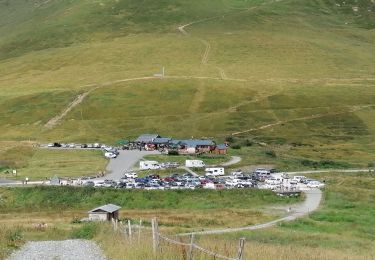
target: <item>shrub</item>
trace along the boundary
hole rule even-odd
[[[241,149],[241,145],[237,144],[233,145],[230,147],[233,149]]]
[[[247,139],[244,141],[244,145],[248,147],[252,146],[254,143],[252,140]]]
[[[225,139],[226,142],[233,143],[235,140],[233,136],[227,136]]]
[[[8,246],[9,247],[18,248],[23,242],[23,230],[19,227],[16,228],[11,230],[8,230],[6,233],[6,238]]]
[[[176,150],[170,150],[169,152],[168,150],[168,155],[179,155],[178,151]]]
[[[277,157],[276,152],[272,150],[268,150],[270,151],[266,151],[265,154],[270,157],[275,158]]]
[[[92,239],[97,233],[99,228],[98,223],[94,223],[90,222],[92,223],[84,223],[81,227],[77,229],[73,229],[71,234],[71,238],[78,239]]]

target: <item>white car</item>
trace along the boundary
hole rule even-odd
[[[138,177],[137,173],[133,172],[127,172],[123,175],[127,178],[132,178],[133,179],[138,178]]]
[[[325,184],[318,181],[310,181],[307,185],[307,187],[312,188],[322,188],[326,185]]]
[[[106,152],[104,155],[106,158],[113,159],[117,157],[117,155],[113,153],[109,152]]]

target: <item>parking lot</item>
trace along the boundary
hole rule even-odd
[[[280,173],[273,169],[258,169],[252,172],[248,172],[237,170],[224,174],[224,167],[218,168],[212,168],[206,167],[202,161],[196,160],[187,160],[185,165],[180,165],[175,162],[169,162],[161,164],[155,161],[144,161],[142,160],[145,155],[156,154],[161,154],[157,151],[133,150],[120,150],[116,148],[97,143],[93,144],[60,144],[52,143],[41,147],[56,149],[99,149],[103,150],[103,154],[110,152],[116,155],[110,159],[106,169],[106,175],[102,176],[85,177],[66,180],[60,179],[58,185],[90,186],[98,188],[102,187],[122,189],[168,190],[169,189],[240,189],[268,189],[276,191],[295,192],[315,188],[324,188],[324,183],[317,180],[312,180],[302,176],[290,176],[285,173]],[[167,168],[179,170],[166,176],[163,170]],[[198,174],[194,170],[204,171],[204,173]],[[140,161],[140,165],[135,165]]]

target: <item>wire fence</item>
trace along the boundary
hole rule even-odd
[[[117,221],[113,221],[113,227],[115,231],[119,231],[123,233],[131,240],[137,239],[139,244],[141,241],[141,235],[148,235],[152,236],[152,246],[154,254],[161,252],[162,247],[161,243],[162,241],[173,245],[180,246],[185,248],[186,256],[186,260],[193,260],[195,251],[214,257],[214,259],[235,260],[244,260],[244,252],[245,238],[240,238],[238,246],[238,252],[236,257],[229,257],[202,247],[195,243],[195,235],[190,233],[190,238],[189,242],[183,242],[181,237],[179,237],[179,241],[168,236],[160,233],[157,219],[153,218],[151,221],[151,228],[144,226],[142,220],[139,221],[139,224],[134,224],[132,225],[130,220],[119,224]]]

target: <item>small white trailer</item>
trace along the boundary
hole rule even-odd
[[[189,168],[201,168],[205,167],[205,163],[201,160],[186,160],[185,162],[185,166]]]
[[[205,175],[208,176],[221,176],[225,175],[225,171],[223,167],[217,167],[215,168],[206,168],[205,171]]]
[[[154,161],[140,161],[139,166],[140,170],[151,170],[160,169],[161,167],[159,163],[160,162]]]

